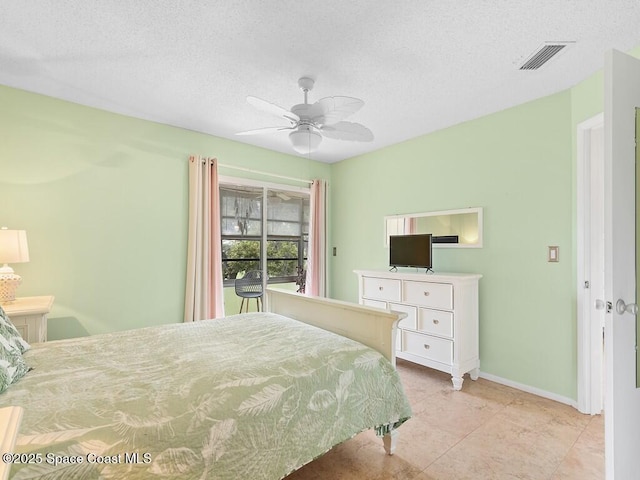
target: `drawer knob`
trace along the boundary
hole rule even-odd
[[[425,291],[424,294],[424,296],[429,296],[430,294],[430,292],[429,291]]]
[[[379,291],[383,291],[383,287],[381,286],[379,286]]]
[[[429,348],[430,350],[430,345],[428,344],[424,344],[424,348],[428,350]]]
[[[437,319],[433,319],[433,324],[437,325],[439,324],[439,320]]]

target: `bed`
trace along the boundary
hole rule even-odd
[[[383,438],[387,453],[393,453],[396,430],[412,413],[394,365],[393,340],[398,315],[352,304],[268,289],[266,303],[267,312],[237,315],[189,324],[173,324],[33,345],[23,356],[32,370],[0,395],[0,407],[12,405],[24,407],[24,414],[15,450],[25,462],[13,464],[10,477],[16,480],[38,478],[98,478],[121,479],[175,478],[194,479],[280,479],[362,431],[372,428]]]

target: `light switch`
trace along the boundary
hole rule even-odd
[[[548,249],[548,262],[559,262],[559,247],[557,246],[549,246]]]

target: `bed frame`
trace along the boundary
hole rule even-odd
[[[14,406],[0,408],[0,453],[14,452],[14,447],[24,410],[22,407]],[[11,462],[3,461],[0,464],[0,480],[7,480],[11,466]]]
[[[407,315],[400,312],[392,312],[327,298],[309,296],[289,291],[267,288],[266,293],[265,311],[275,313],[307,323],[352,339],[368,346],[378,351],[395,366],[395,344],[398,321]],[[393,430],[383,436],[384,449],[390,456],[394,453],[397,442],[397,430]]]

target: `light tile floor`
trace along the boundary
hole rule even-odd
[[[521,479],[542,480],[604,480],[604,425],[602,416],[583,415],[572,407],[481,379],[474,382],[466,377],[461,391],[453,391],[449,375],[398,359],[398,368],[415,416],[399,429],[399,441],[396,453],[391,456],[385,455],[381,440],[370,431],[361,433],[289,476],[285,480],[356,480],[406,479],[411,480],[503,480]]]

